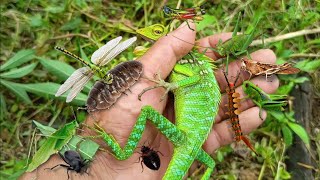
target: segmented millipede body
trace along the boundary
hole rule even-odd
[[[235,134],[235,140],[238,142],[242,140],[255,154],[257,154],[250,142],[248,138],[243,135],[240,124],[239,119],[239,115],[241,112],[239,109],[241,105],[240,104],[240,94],[236,92],[235,91],[235,85],[239,77],[240,73],[238,73],[238,74],[234,82],[235,83],[230,83],[228,80],[226,73],[224,73],[225,78],[228,85],[226,91],[228,95],[228,104],[225,105],[228,107],[228,112],[225,114],[229,115],[231,124],[232,124],[232,128]]]
[[[131,60],[133,61],[128,61],[121,63],[111,70],[106,74],[112,78],[112,83],[107,83],[101,80],[97,81],[94,85],[89,94],[86,104],[86,108],[88,112],[91,112],[110,108],[117,100],[121,95],[138,81],[143,71],[143,65],[139,61]]]

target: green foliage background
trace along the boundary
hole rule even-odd
[[[83,67],[81,63],[53,49],[57,45],[65,48],[86,59],[97,49],[107,41],[117,36],[132,37],[136,29],[157,23],[165,24],[170,21],[163,16],[161,9],[164,4],[174,7],[180,2],[174,1],[167,2],[151,0],[123,1],[100,1],[71,0],[63,1],[59,0],[47,1],[33,0],[27,1],[17,0],[15,1],[2,1],[0,7],[1,11],[0,54],[1,66],[0,71],[1,88],[0,92],[1,104],[0,126],[1,130],[1,162],[0,177],[7,177],[22,168],[25,164],[33,128],[31,123],[33,119],[57,128],[62,124],[69,122],[73,119],[73,112],[69,104],[64,103],[64,98],[55,98],[54,95],[58,87],[75,68]],[[245,17],[240,24],[248,31],[252,31],[252,22],[259,13],[264,12],[265,16],[260,22],[255,33],[266,38],[302,30],[319,28],[320,16],[320,1],[278,1],[274,0],[250,1],[207,1],[207,13],[204,20],[198,26],[198,38],[222,32],[232,31],[237,12],[241,9],[245,9]],[[264,177],[286,179],[290,176],[282,165],[278,164],[284,160],[283,154],[284,144],[288,145],[292,144],[292,132],[299,134],[305,139],[303,130],[293,124],[294,119],[286,120],[276,114],[270,116],[278,121],[269,122],[260,130],[252,136],[256,143],[257,150],[263,154],[264,159],[250,156],[240,158],[234,155],[228,146],[216,152],[216,159],[220,162],[214,175],[214,179],[228,179],[245,178],[247,174],[257,177],[263,175]],[[320,64],[319,53],[319,34],[310,34],[268,44],[264,46],[274,50],[278,58],[277,63],[288,61],[295,63],[305,73],[300,73],[299,76],[290,76],[282,79],[282,86],[277,93],[288,94],[296,85],[309,79],[319,88],[319,68]],[[86,95],[92,84],[89,84],[71,106],[83,105],[86,99]],[[112,66],[133,57],[132,48],[111,63]],[[181,2],[181,7],[191,7],[201,4],[205,1],[197,1],[188,0]],[[311,135],[311,140],[320,142],[320,135]],[[79,112],[77,118],[81,120],[85,117],[85,113]],[[146,41],[140,40],[136,45],[145,45]],[[315,98],[319,98],[320,89],[315,89],[318,94]],[[293,117],[292,111],[288,116]],[[286,142],[281,141],[282,136]],[[307,78],[308,73],[312,78]]]

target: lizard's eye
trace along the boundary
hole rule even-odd
[[[158,34],[158,35],[162,33],[160,32],[162,31],[158,30],[153,31],[156,33],[154,34]]]

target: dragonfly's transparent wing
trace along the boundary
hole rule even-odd
[[[72,87],[67,97],[66,102],[68,103],[72,101],[84,87],[86,84],[92,77],[94,75],[93,72],[89,71],[86,72],[88,73],[83,74],[79,80],[79,81],[76,82]]]
[[[115,57],[130,46],[138,39],[136,37],[132,37],[134,38],[131,38],[118,44],[115,48],[111,50],[101,62],[102,63],[96,64],[99,66],[104,66],[106,64]]]
[[[91,57],[91,61],[95,64],[100,64],[100,63],[104,58],[112,49],[118,45],[122,38],[120,35],[119,37],[118,37],[107,42],[105,45],[101,47],[93,53]]]
[[[58,90],[55,95],[56,97],[59,96],[60,96],[68,90],[73,86],[82,78],[84,74],[88,74],[90,70],[88,67],[82,67],[84,68],[80,68],[73,72],[71,76],[62,84]]]

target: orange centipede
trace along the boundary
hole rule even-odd
[[[228,80],[226,73],[224,71],[224,75],[228,86],[226,90],[226,91],[228,95],[228,104],[225,105],[228,107],[228,112],[225,113],[230,117],[230,121],[232,126],[232,128],[235,134],[235,141],[238,142],[242,140],[246,145],[248,147],[256,154],[258,155],[254,148],[247,137],[244,135],[243,135],[239,121],[239,114],[242,112],[238,109],[241,107],[240,101],[240,94],[236,92],[235,91],[235,85],[239,77],[240,73],[237,74],[235,81],[230,83]]]

